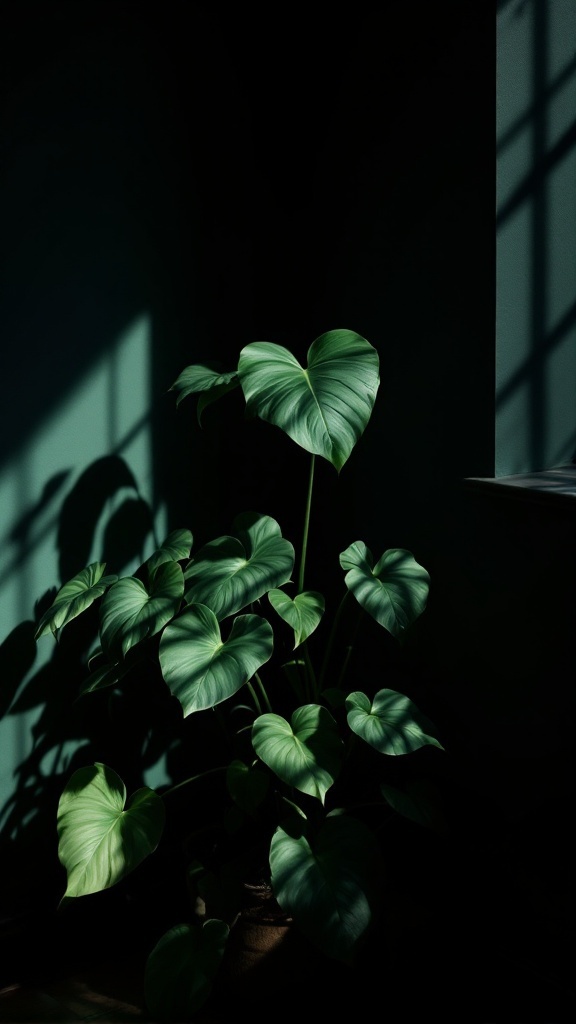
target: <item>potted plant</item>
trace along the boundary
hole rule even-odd
[[[393,548],[375,557],[362,541],[354,541],[339,554],[343,598],[328,609],[322,573],[308,549],[316,458],[325,459],[339,475],[369,422],[379,387],[379,354],[367,340],[351,330],[332,330],[314,340],[304,366],[281,345],[258,341],[242,348],[236,369],[223,373],[209,363],[186,367],[172,386],[177,403],[198,395],[198,413],[236,388],[241,390],[247,413],[286,433],[311,460],[307,493],[302,495],[304,525],[299,552],[266,511],[243,511],[232,520],[230,532],[194,549],[192,531],[176,528],[132,576],[105,575],[105,564],[95,561],[63,586],[39,622],[36,637],[58,633],[87,609],[97,610],[97,642],[79,690],[82,696],[110,687],[137,686],[144,665],[155,672],[159,689],[178,710],[178,722],[205,721],[219,739],[205,743],[206,763],[159,791],[143,786],[128,797],[124,783],[113,767],[98,761],[74,772],[62,793],[58,809],[59,856],[68,876],[62,903],[117,885],[157,850],[171,814],[171,798],[178,792],[178,814],[186,817],[182,843],[188,859],[187,884],[204,917],[187,907],[151,950],[146,965],[146,1000],[155,1017],[190,1020],[205,1004],[216,982],[243,903],[244,882],[262,883],[293,928],[332,962],[352,966],[367,942],[382,905],[382,849],[378,825],[392,811],[417,818],[409,796],[393,784],[385,766],[426,746],[443,750],[434,726],[406,694],[386,685],[385,663],[358,679],[353,642],[362,616],[397,648],[428,602],[429,574],[406,548]],[[309,562],[316,576],[308,587]]]

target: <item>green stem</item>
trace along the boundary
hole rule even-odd
[[[204,771],[194,776],[188,778],[164,791],[161,795],[163,798],[173,793],[177,790],[187,785],[200,779],[204,779],[210,775],[226,772],[228,767],[224,766],[225,767],[218,767]]]
[[[268,711],[272,713],[272,707],[269,700],[264,686],[258,673],[256,672],[253,677],[257,684],[265,704]],[[262,715],[262,707],[255,689],[250,680],[247,684],[249,690],[253,698],[258,714]]]
[[[302,593],[304,589],[305,566],[306,560],[310,519],[312,499],[315,462],[315,455],[312,453],[311,458],[307,498],[305,512],[303,535],[300,565],[298,583],[298,593]]]
[[[318,690],[322,690],[326,673],[335,639],[343,612],[350,592],[346,590],[337,609],[334,617],[330,634],[326,647],[318,682]]]
[[[305,677],[306,695],[307,702],[312,702],[317,700],[319,691],[314,669],[310,657],[307,644],[304,643],[303,648],[303,652],[306,669]]]

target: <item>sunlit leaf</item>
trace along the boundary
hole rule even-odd
[[[144,987],[146,1005],[154,1020],[176,1022],[189,1020],[205,1003],[213,988],[213,983],[222,959],[229,933],[229,927],[225,922],[209,918],[201,925],[180,924],[172,928],[162,936],[148,957],[145,968]]]
[[[240,354],[238,371],[249,415],[255,415],[281,428],[301,447],[328,460],[340,471],[366,427],[371,415],[379,384],[379,358],[376,349],[365,339],[353,331],[340,329],[327,332],[316,339],[308,350],[306,368],[302,366],[289,350],[279,345],[267,342],[255,342],[244,347]]]
[[[105,563],[94,562],[77,574],[58,591],[51,606],[47,610],[41,619],[35,634],[36,640],[46,633],[50,631],[54,634],[92,605],[95,600],[103,595],[107,589],[118,579],[115,575],[104,576]]]
[[[306,640],[314,631],[320,622],[325,610],[325,601],[323,595],[317,592],[308,591],[297,594],[293,600],[283,591],[275,588],[268,593],[268,598],[273,607],[280,616],[294,631],[295,642],[294,649]]]
[[[181,567],[176,561],[161,562],[151,573],[148,588],[136,577],[125,577],[117,581],[109,590],[102,603],[100,637],[104,649],[108,652],[115,652],[123,656],[135,645],[145,638],[153,635],[163,628],[179,609],[184,591],[184,581]]]
[[[343,756],[344,744],[338,733],[336,723],[326,708],[319,705],[310,704],[299,708],[294,712],[289,723],[279,715],[267,713],[258,717],[252,726],[252,744],[257,755],[282,781],[304,793],[316,797],[323,803],[326,792],[333,784],[340,771]]]
[[[306,821],[292,819],[289,825],[277,828],[272,838],[270,853],[271,879],[275,895],[283,910],[294,918],[295,924],[327,955],[345,963],[353,963],[357,945],[371,923],[378,909],[384,872],[380,848],[372,832],[359,820],[343,814],[327,817],[323,824],[308,836]]]
[[[443,749],[442,745],[434,734],[435,728],[408,697],[394,690],[382,689],[374,697],[372,701],[364,694],[360,692],[351,693],[346,700],[347,719],[350,729],[367,743],[381,753],[389,755],[402,755],[410,753],[426,745],[430,745]]]
[[[404,549],[388,549],[374,567],[372,554],[363,542],[356,541],[340,554],[340,566],[346,571],[345,583],[361,606],[379,623],[395,637],[399,637],[422,613],[426,606],[429,589],[430,575],[414,558],[411,552]]]
[[[74,773],[63,791],[58,805],[57,828],[59,838],[58,855],[67,872],[67,885],[64,898],[81,896],[111,887],[133,870],[142,860],[156,849],[164,827],[164,802],[155,792],[145,787],[137,790],[127,802],[124,783],[113,770],[101,763],[79,769]]]
[[[170,533],[159,548],[146,560],[146,565],[149,571],[154,569],[164,562],[169,561],[179,561],[189,557],[193,539],[191,531],[187,529],[177,529]]]
[[[172,694],[180,701],[185,715],[215,706],[237,692],[271,656],[273,648],[273,634],[270,624],[259,616],[251,614],[238,616],[234,621],[228,639],[222,640],[219,623],[213,611],[206,606],[194,604],[185,609],[163,632],[159,647],[159,656],[162,675]]]
[[[294,563],[294,549],[291,543],[282,537],[280,526],[272,517],[251,513],[247,513],[235,518],[233,526],[236,536],[223,536],[201,548],[185,570],[185,603],[205,604],[213,610],[219,620],[241,610],[264,595],[268,591],[285,583],[290,579]]]

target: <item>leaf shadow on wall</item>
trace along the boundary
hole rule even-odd
[[[112,765],[124,781],[129,793],[146,784],[146,772],[153,771],[169,745],[178,746],[179,730],[193,731],[194,726],[183,722],[181,710],[162,682],[156,662],[138,670],[138,675],[109,688],[79,696],[81,684],[88,674],[88,657],[98,643],[98,617],[91,607],[61,630],[49,659],[31,675],[38,653],[37,644],[50,644],[51,637],[34,638],[40,619],[51,604],[59,587],[51,587],[34,604],[34,618],[19,623],[0,645],[0,676],[2,680],[0,717],[13,718],[15,738],[20,727],[19,716],[34,714],[29,750],[16,769],[14,790],[1,810],[0,858],[4,867],[0,889],[0,905],[7,918],[45,911],[52,915],[65,889],[65,874],[57,855],[56,817],[60,794],[74,770],[97,761]],[[87,565],[103,522],[98,560],[106,563],[107,572],[119,574],[132,562],[143,559],[145,547],[151,537],[156,544],[151,508],[138,492],[134,476],[125,461],[114,454],[97,460],[86,468],[62,502],[57,531],[57,540],[61,585]],[[104,893],[99,909],[126,899],[131,882],[117,894]],[[145,884],[149,877],[145,866],[136,885]],[[118,506],[108,514],[110,503]]]

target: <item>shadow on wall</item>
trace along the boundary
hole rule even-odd
[[[78,767],[98,761],[117,764],[131,791],[145,784],[144,774],[154,769],[166,747],[164,729],[177,736],[179,714],[169,692],[157,686],[157,678],[141,676],[137,686],[118,686],[79,698],[79,686],[88,674],[88,657],[98,644],[97,621],[89,611],[62,631],[48,660],[33,673],[38,654],[37,643],[51,645],[50,637],[34,640],[38,622],[56,594],[56,586],[37,599],[33,619],[19,623],[0,645],[0,718],[36,711],[31,750],[16,767],[14,791],[1,809],[0,858],[4,867],[0,902],[3,915],[20,914],[44,901],[53,910],[64,878],[57,859],[56,816],[59,797],[68,777]],[[156,544],[151,509],[138,495],[136,481],[124,460],[114,455],[98,459],[85,470],[63,501],[57,525],[60,578],[65,582],[86,566],[94,546],[96,528],[116,495],[132,490],[106,518],[98,561],[106,563],[108,573],[119,573],[134,560],[143,560],[146,543]],[[45,494],[63,483],[54,477],[46,486]],[[16,529],[26,531],[25,521]]]
[[[573,265],[576,252],[574,224],[574,174],[576,166],[576,122],[572,115],[576,93],[576,51],[574,45],[574,7],[569,3],[548,4],[545,0],[506,0],[498,5],[499,67],[498,207],[496,225],[498,241],[497,306],[496,476],[550,469],[573,458],[575,441],[573,392],[576,380],[576,287],[573,274],[566,269]]]

